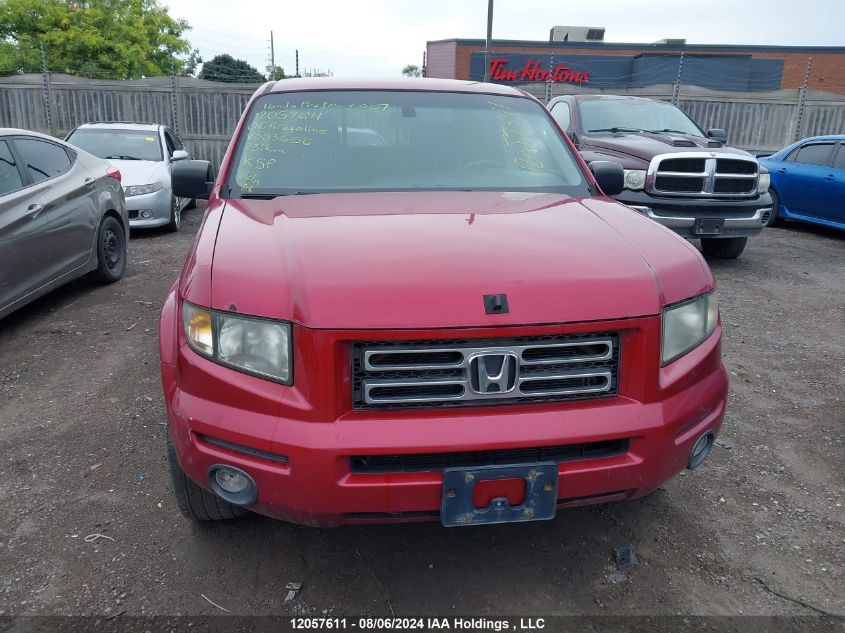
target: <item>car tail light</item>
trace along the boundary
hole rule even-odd
[[[107,177],[115,178],[116,180],[121,181],[122,177],[120,171],[116,167],[111,166],[107,168],[107,174],[106,172]]]

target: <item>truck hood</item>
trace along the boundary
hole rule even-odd
[[[619,154],[641,160],[647,165],[655,155],[677,152],[702,152],[720,154],[731,153],[752,156],[743,150],[716,145],[712,139],[685,135],[641,132],[639,133],[626,133],[591,135],[582,136],[579,149],[583,152],[601,152],[605,150],[614,154]]]
[[[712,275],[695,249],[668,230],[609,199],[576,199],[560,194],[485,192],[380,193],[293,195],[272,200],[228,200],[220,220],[210,274],[210,297],[187,298],[217,309],[293,321],[308,327],[337,329],[434,328],[575,322],[659,314],[663,305],[693,296],[714,286]],[[506,314],[486,315],[483,294],[507,294],[510,311]]]

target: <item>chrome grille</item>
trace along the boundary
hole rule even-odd
[[[359,409],[438,407],[540,402],[601,397],[616,394],[619,358],[618,334],[613,333],[580,335],[437,341],[357,342],[352,347],[353,407]]]
[[[759,167],[757,161],[751,157],[735,154],[723,154],[699,152],[688,152],[658,155],[652,159],[646,178],[646,188],[649,192],[661,195],[704,197],[737,197],[756,194]]]

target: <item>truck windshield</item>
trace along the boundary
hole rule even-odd
[[[255,101],[240,134],[228,180],[229,197],[266,197],[311,193],[363,191],[478,190],[560,192],[575,196],[590,194],[579,165],[541,105],[527,98],[463,93],[407,91],[373,91],[351,90],[267,94]]]
[[[619,99],[587,99],[578,101],[582,127],[585,133],[606,132],[648,132],[673,133],[701,137],[705,136],[685,114],[673,105],[654,101]]]

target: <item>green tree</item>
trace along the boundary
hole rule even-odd
[[[402,74],[407,77],[422,77],[422,72],[419,66],[412,64],[407,64],[402,70]]]
[[[268,80],[278,80],[290,78],[285,73],[284,69],[280,66],[276,66],[275,72],[268,75]]]
[[[41,52],[43,48],[48,70],[96,78],[121,79],[168,74],[175,71],[181,74],[192,74],[200,60],[198,53],[182,35],[190,28],[185,20],[173,18],[156,0],[0,0],[0,75],[42,71]]]
[[[258,70],[245,61],[234,58],[227,54],[219,54],[209,61],[204,63],[198,78],[212,81],[229,82],[263,82],[267,79],[260,74]]]

